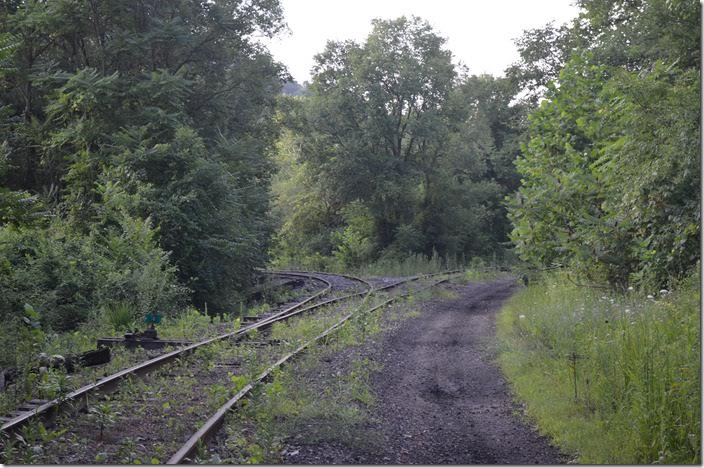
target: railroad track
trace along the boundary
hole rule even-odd
[[[342,276],[348,281],[355,281],[362,284],[365,289],[363,291],[323,302],[323,304],[330,304],[352,296],[362,294],[371,289],[371,285],[363,279],[344,275],[320,274],[294,271],[268,273],[316,280],[322,282],[325,287],[301,301],[280,311],[268,314],[253,323],[243,326],[237,331],[222,334],[178,349],[158,356],[112,374],[75,390],[62,397],[51,400],[31,400],[23,404],[10,414],[10,418],[2,417],[0,431],[9,435],[16,434],[25,424],[38,418],[48,422],[54,419],[62,409],[70,405],[72,410],[80,409],[86,406],[88,396],[95,393],[110,393],[126,378],[133,376],[142,376],[208,345],[224,340],[241,339],[253,330],[267,329],[275,323],[292,317],[300,313],[320,307],[321,303],[312,306],[308,305],[313,301],[327,295],[333,291],[334,276]]]
[[[266,272],[275,275],[306,278],[319,281],[326,286],[309,297],[293,305],[271,313],[256,317],[256,322],[244,326],[235,332],[226,333],[162,355],[118,372],[68,394],[64,398],[46,402],[40,402],[35,408],[27,408],[2,426],[2,431],[11,434],[17,433],[27,423],[35,419],[52,420],[62,409],[70,406],[72,410],[88,407],[88,395],[104,395],[112,392],[122,383],[134,376],[145,378],[159,368],[166,364],[179,362],[188,355],[220,342],[237,342],[249,336],[254,332],[264,335],[277,323],[281,323],[301,314],[316,310],[322,310],[328,306],[355,298],[364,299],[374,292],[385,291],[407,283],[435,275],[421,275],[397,281],[382,287],[375,288],[366,280],[346,275],[334,275],[317,272],[286,271]],[[242,398],[255,386],[267,379],[271,372],[293,356],[303,351],[311,342],[307,342],[278,359],[274,363],[248,383],[233,397],[216,414],[215,419],[221,418]],[[194,443],[206,439],[219,424],[210,420],[200,430],[206,432],[205,436],[200,435]],[[202,379],[200,390],[208,390],[207,385],[212,385],[215,379],[201,373],[199,379]],[[351,312],[322,336],[326,335],[351,317]],[[192,451],[192,447],[179,452],[185,461]],[[227,377],[226,370],[219,369],[219,378]],[[398,298],[398,296],[375,308],[380,307]],[[338,293],[338,296],[324,299],[333,293]],[[165,369],[169,372],[178,364]]]
[[[275,370],[304,351],[310,346],[335,332],[354,316],[371,313],[394,302],[414,292],[416,293],[431,288],[449,280],[450,275],[459,271],[451,271],[436,274],[422,275],[405,280],[398,281],[388,285],[374,289],[370,292],[377,292],[391,289],[415,280],[446,274],[447,278],[434,282],[430,285],[415,291],[408,291],[390,298],[362,312],[353,311],[345,315],[331,326],[312,339],[307,341],[282,357],[260,374],[251,382],[246,385],[234,396],[214,412],[212,416],[205,422],[167,462],[167,464],[184,464],[192,461],[192,456],[200,446],[204,446],[209,440],[213,438],[220,428],[227,414],[258,385],[268,380]]]

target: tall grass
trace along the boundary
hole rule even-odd
[[[283,269],[327,271],[333,273],[342,273],[355,274],[361,276],[410,276],[423,273],[435,273],[452,269],[468,268],[477,274],[477,278],[467,278],[467,280],[487,280],[487,270],[497,270],[499,266],[514,265],[518,263],[518,259],[509,251],[503,251],[484,257],[474,257],[470,260],[463,255],[455,256],[441,256],[434,250],[430,256],[420,253],[397,254],[384,256],[371,263],[356,267],[347,266],[334,256],[324,256],[318,253],[311,255],[292,258],[278,258],[272,261],[271,267]]]
[[[431,257],[420,253],[410,254],[403,258],[382,258],[369,265],[363,266],[355,270],[355,273],[364,276],[410,276],[422,273],[433,273],[456,268],[462,263],[458,259],[440,257],[435,251]]]
[[[518,398],[526,403],[528,415],[568,453],[577,454],[580,463],[602,463],[623,464],[642,463],[701,464],[701,416],[699,275],[683,283],[677,292],[612,294],[577,287],[560,276],[554,276],[524,289],[511,299],[500,314],[498,327],[500,340],[499,360]]]
[[[134,307],[132,304],[123,301],[111,305],[102,309],[105,319],[112,327],[117,332],[126,331],[136,327],[136,315],[134,311]]]

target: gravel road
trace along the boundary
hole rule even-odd
[[[511,400],[505,380],[493,361],[492,351],[495,340],[495,315],[501,305],[515,291],[515,281],[500,280],[489,283],[471,283],[467,285],[446,285],[442,289],[452,292],[420,303],[422,314],[383,336],[365,352],[383,364],[383,370],[373,377],[373,388],[377,401],[369,430],[382,438],[383,442],[361,447],[347,447],[333,440],[311,445],[299,444],[286,450],[283,462],[301,464],[550,464],[566,463],[566,458],[527,425],[520,417],[520,407]]]

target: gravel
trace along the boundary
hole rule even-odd
[[[377,398],[369,423],[368,432],[374,435],[375,443],[351,446],[335,439],[308,445],[303,437],[290,440],[282,452],[282,462],[289,464],[549,464],[566,463],[567,459],[543,437],[536,433],[521,416],[521,407],[512,401],[506,382],[494,362],[495,316],[501,305],[515,290],[515,280],[501,280],[488,283],[450,284],[442,286],[443,290],[453,292],[418,303],[422,312],[420,316],[403,322],[398,326],[355,350],[345,350],[327,361],[321,362],[320,376],[333,374],[344,368],[351,357],[371,357],[384,366],[373,377],[372,386]]]

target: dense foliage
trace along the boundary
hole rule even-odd
[[[567,264],[594,281],[622,288],[634,283],[662,286],[685,275],[699,259],[700,217],[700,163],[699,159],[700,121],[700,3],[695,1],[607,1],[581,1],[582,12],[570,28],[548,28],[556,38],[541,50],[538,42],[543,35],[532,32],[524,45],[524,63],[514,67],[513,72],[529,81],[540,63],[550,63],[553,71],[564,61],[555,80],[548,84],[542,103],[530,116],[529,140],[516,164],[523,180],[518,196],[511,201],[511,218],[515,225],[512,236],[523,258],[540,265]],[[567,54],[558,44],[580,44]]]
[[[176,310],[186,302],[217,312],[231,310],[252,280],[253,271],[273,254],[277,262],[320,268],[356,268],[411,258],[510,257],[512,239],[523,259],[540,266],[562,263],[595,282],[623,288],[634,283],[663,285],[686,274],[699,258],[699,4],[691,0],[581,0],[581,15],[569,24],[529,30],[516,42],[522,59],[507,69],[505,77],[477,76],[454,64],[444,39],[419,17],[375,21],[365,42],[330,42],[316,58],[313,80],[303,88],[291,82],[253,35],[275,35],[284,25],[277,0],[162,1],[68,0],[15,0],[2,3],[0,41],[0,317],[20,317],[23,303],[32,302],[53,328],[69,329],[102,306],[128,302],[136,312]]]
[[[500,77],[471,75],[466,67],[454,65],[444,40],[421,18],[376,19],[367,40],[331,42],[315,58],[312,82],[299,86],[255,38],[274,35],[284,27],[279,0],[6,0],[0,3],[0,322],[0,370],[18,370],[15,396],[0,398],[0,415],[52,376],[66,377],[60,370],[37,374],[39,352],[75,352],[93,347],[96,333],[119,333],[136,326],[149,311],[165,314],[164,334],[191,339],[214,333],[222,323],[204,316],[238,311],[258,268],[271,263],[318,269],[353,270],[366,275],[407,275],[488,260],[513,261],[515,253],[535,268],[566,267],[531,284],[514,297],[500,317],[501,365],[530,412],[564,449],[594,463],[698,463],[701,459],[699,289],[700,232],[701,6],[697,0],[576,0],[581,12],[571,23],[528,30],[516,42],[521,58]]]
[[[251,280],[254,267],[263,266],[272,226],[267,217],[269,180],[273,167],[269,157],[278,131],[272,118],[283,72],[264,48],[252,39],[253,34],[274,35],[282,26],[282,14],[277,0],[161,1],[72,0],[4,2],[0,8],[2,66],[0,87],[0,320],[19,316],[26,301],[44,314],[44,324],[60,329],[70,328],[101,307],[128,300],[136,313],[156,310],[170,314],[188,299],[215,312],[231,309]]]
[[[280,205],[286,206],[277,252],[281,261],[298,262],[330,256],[346,267],[356,267],[382,257],[399,257],[414,253],[455,257],[466,257],[501,252],[509,227],[501,199],[519,184],[512,162],[518,151],[518,119],[524,108],[508,106],[516,91],[507,80],[458,72],[442,39],[422,19],[402,17],[396,20],[374,20],[372,32],[362,45],[351,41],[331,42],[316,58],[313,80],[304,99],[289,99],[285,108],[285,122],[290,129],[285,136],[283,163],[307,188],[306,192],[287,190],[285,180],[277,188]]]

